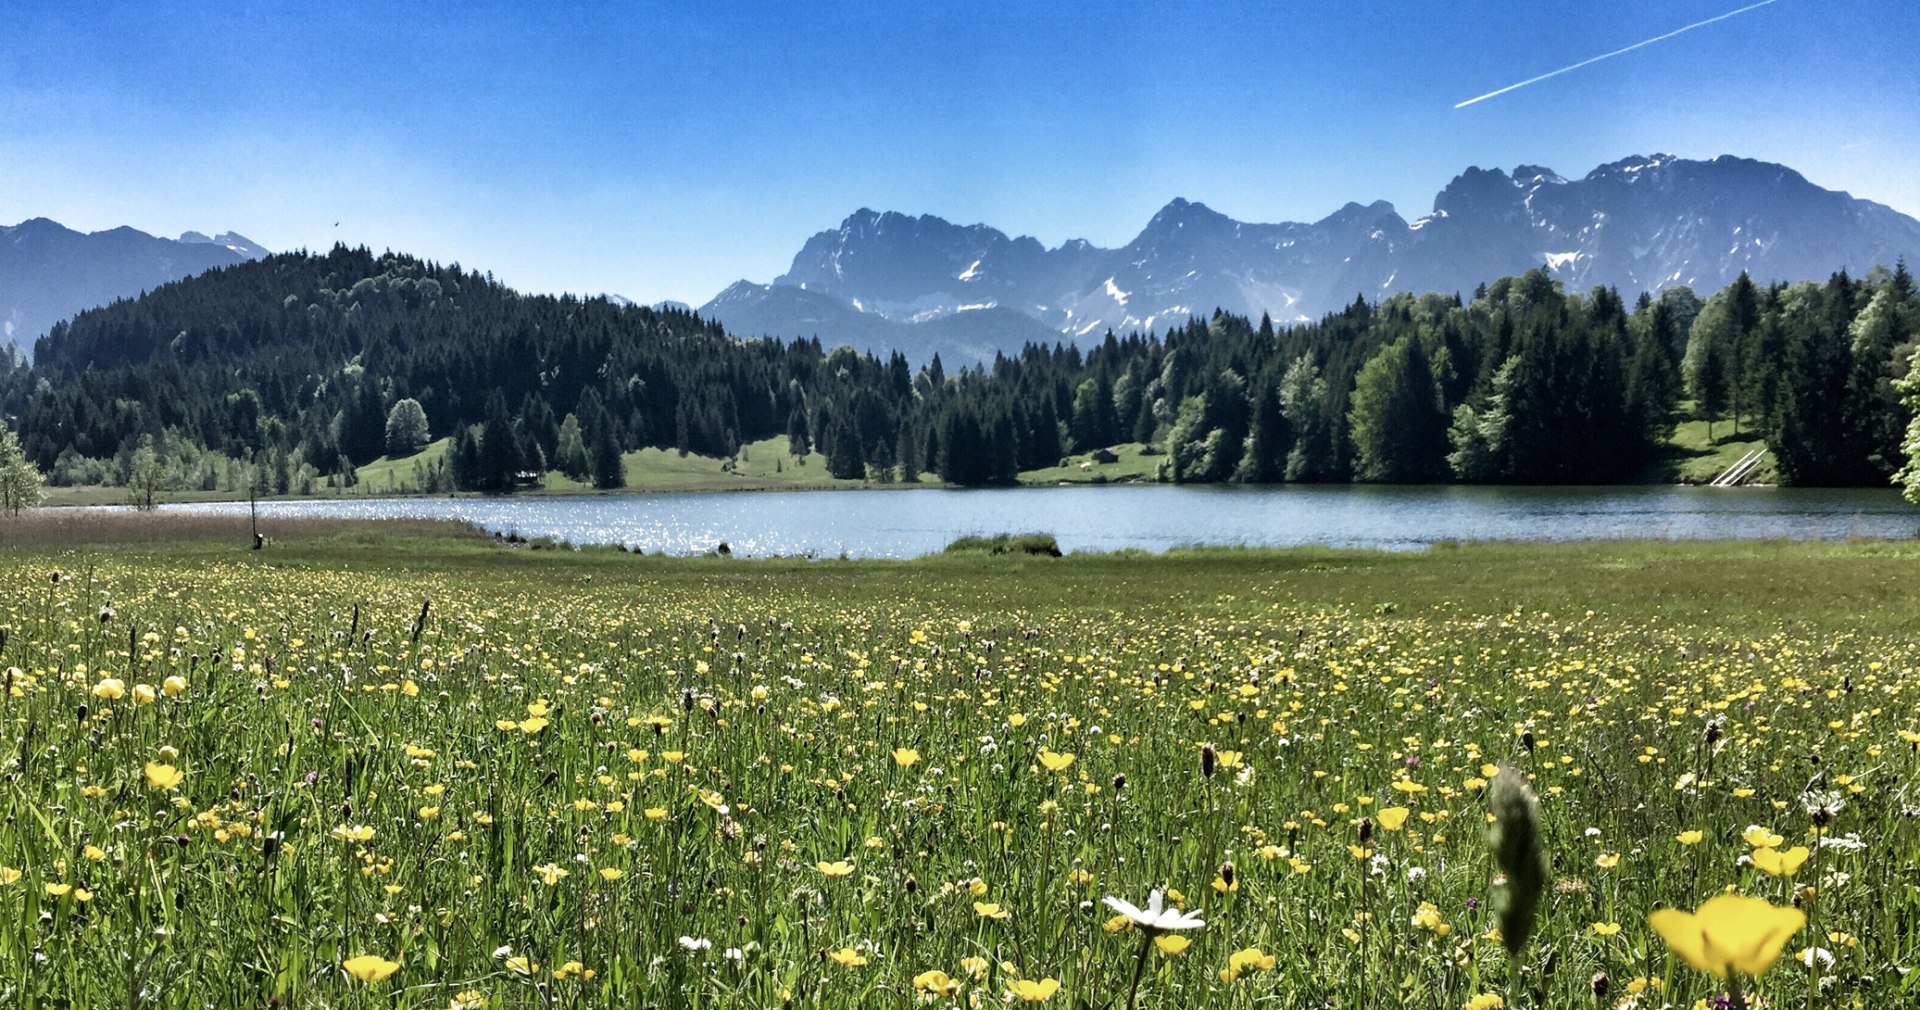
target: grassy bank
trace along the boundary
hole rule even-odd
[[[1018,477],[1022,484],[1034,485],[1123,483],[1155,480],[1163,455],[1144,443],[1125,443],[1111,447],[1108,451],[1115,459],[1104,462],[1093,453],[1077,454],[1069,457],[1059,466],[1022,472]]]
[[[1731,422],[1723,420],[1711,426],[1701,420],[1685,420],[1676,425],[1660,460],[1656,463],[1653,478],[1659,481],[1692,484],[1708,484],[1754,449],[1762,448],[1765,442],[1750,427],[1737,432]],[[1772,455],[1768,452],[1745,482],[1751,484],[1771,484],[1779,480]]]
[[[935,473],[921,473],[916,480],[889,482],[833,478],[819,453],[794,456],[784,435],[746,444],[732,460],[651,447],[622,455],[627,487],[609,493],[700,492],[738,490],[808,490],[943,486]],[[1638,476],[1643,484],[1706,484],[1763,442],[1750,430],[1736,433],[1730,421],[1717,422],[1710,434],[1704,421],[1678,421],[1656,459]],[[1114,458],[1105,461],[1096,453],[1074,454],[1055,466],[1020,472],[1017,483],[1027,486],[1096,485],[1155,481],[1164,455],[1146,443],[1122,443],[1104,451]],[[451,440],[440,438],[415,455],[397,458],[381,457],[357,469],[355,486],[319,489],[313,497],[372,497],[427,493],[426,475],[445,461]],[[126,504],[125,488],[83,486],[48,488],[48,505]],[[602,493],[556,470],[544,474],[540,486],[519,492],[532,495]],[[168,491],[161,498],[170,502],[244,501],[245,495],[227,491]],[[1771,485],[1778,477],[1769,454],[1746,483]],[[1691,408],[1681,404],[1682,417]]]

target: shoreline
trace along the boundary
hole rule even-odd
[[[1703,482],[1632,482],[1584,484],[1472,484],[1464,483],[1396,484],[1351,482],[1242,484],[1229,482],[1185,484],[1141,480],[1087,481],[1059,481],[970,486],[935,482],[870,483],[837,485],[819,484],[730,486],[726,485],[655,488],[624,488],[612,490],[537,489],[505,494],[467,491],[441,492],[385,492],[369,495],[278,495],[254,499],[259,504],[448,500],[561,500],[682,495],[946,490],[955,491],[1143,487],[1227,489],[1247,491],[1344,488],[1367,489],[1428,488],[1465,488],[1491,490],[1639,489],[1790,490],[1855,492],[1898,491],[1890,485],[1794,488],[1760,481],[1719,488]],[[186,505],[248,505],[249,499],[212,492],[172,492],[155,507]],[[49,500],[35,507],[49,509],[105,508],[138,509],[126,500],[59,500],[82,497],[58,493],[64,489],[50,489]],[[105,492],[119,489],[90,486],[76,490]]]
[[[402,516],[274,516],[263,549],[252,548],[249,518],[245,513],[111,511],[83,513],[72,507],[37,509],[0,519],[0,554],[114,545],[137,545],[163,549],[226,541],[233,552],[271,558],[279,548],[300,551],[325,543],[415,547],[425,556],[460,545],[515,554],[531,550],[561,556],[619,556],[686,561],[721,560],[737,563],[822,562],[828,561],[894,564],[989,556],[986,551],[955,555],[940,548],[916,555],[739,552],[635,550],[616,543],[577,543],[557,538],[491,530],[476,521],[454,517]],[[1161,547],[1082,548],[1048,557],[1010,552],[995,556],[1005,563],[1116,559],[1169,560],[1202,556],[1242,558],[1401,557],[1465,551],[1625,552],[1646,549],[1687,551],[1742,548],[1835,549],[1907,548],[1920,543],[1920,532],[1906,536],[1857,533],[1843,537],[1678,537],[1636,536],[1553,539],[1505,537],[1439,538],[1415,544],[1241,543],[1188,541]]]

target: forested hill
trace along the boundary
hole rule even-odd
[[[322,256],[295,252],[221,270],[86,313],[54,329],[36,345],[36,371],[46,384],[24,409],[23,436],[29,453],[46,467],[68,450],[83,457],[111,457],[140,435],[183,437],[231,455],[272,450],[292,453],[324,475],[380,455],[390,404],[407,397],[420,401],[436,435],[487,422],[490,399],[550,450],[563,415],[574,412],[625,445],[667,444],[717,456],[729,453],[741,437],[785,429],[788,380],[810,381],[818,346],[734,341],[690,313],[517,293],[483,275],[402,256],[338,247]]]
[[[1731,420],[1767,438],[1783,480],[1809,484],[1884,484],[1901,462],[1900,439],[1909,417],[1896,392],[1920,332],[1920,297],[1904,267],[1791,285],[1760,285],[1744,277],[1703,303],[1684,287],[1626,298],[1608,287],[1570,293],[1543,270],[1494,281],[1472,295],[1397,295],[1376,303],[1360,299],[1314,323],[1282,327],[1217,311],[1157,334],[1108,335],[1086,347],[1034,343],[985,367],[951,371],[804,341],[737,340],[693,313],[516,293],[480,274],[400,256],[339,247],[326,254],[285,254],[212,272],[77,317],[39,342],[34,372],[0,371],[0,382],[29,454],[59,482],[126,480],[138,456],[158,457],[176,483],[210,487],[226,458],[262,461],[277,490],[295,489],[430,437],[455,439],[445,486],[506,492],[524,474],[557,469],[604,487],[621,483],[620,453],[651,445],[726,459],[746,443],[785,434],[797,453],[819,452],[834,476],[909,481],[928,471],[957,484],[1006,483],[1075,454],[1128,442],[1156,447],[1162,480],[1602,483],[1643,477],[1686,400],[1707,420]]]

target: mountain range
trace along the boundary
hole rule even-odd
[[[1054,247],[984,225],[863,209],[805,241],[786,272],[768,283],[736,282],[697,310],[739,336],[808,337],[926,360],[936,353],[955,364],[985,361],[1030,342],[1096,341],[1106,332],[1163,331],[1218,309],[1284,323],[1310,320],[1350,304],[1403,292],[1467,293],[1479,284],[1542,266],[1571,291],[1609,284],[1628,297],[1681,284],[1710,295],[1745,271],[1762,282],[1823,278],[1841,268],[1856,272],[1920,253],[1920,221],[1877,203],[1818,187],[1787,166],[1726,156],[1704,161],[1656,155],[1625,158],[1571,180],[1541,166],[1465,170],[1437,195],[1431,212],[1409,222],[1388,202],[1349,203],[1315,223],[1246,224],[1186,198],[1171,201],[1126,245],[1110,250],[1077,238]],[[11,343],[25,352],[54,322],[177,279],[267,255],[266,250],[237,233],[159,238],[128,227],[86,234],[39,217],[0,230],[0,349]]]
[[[40,217],[9,227],[0,226],[0,349],[10,342],[25,351],[54,324],[88,308],[108,304],[118,298],[135,296],[160,284],[268,255],[266,250],[240,235],[230,232],[211,236],[189,231],[176,240],[161,238],[127,227],[85,234]]]
[[[1236,221],[1200,203],[1175,198],[1126,246],[1108,250],[1077,239],[1052,248],[990,227],[862,209],[805,242],[786,273],[765,284],[737,281],[698,310],[740,335],[798,337],[977,362],[1030,341],[1097,340],[1107,331],[1161,331],[1217,309],[1282,323],[1310,320],[1354,302],[1404,292],[1467,293],[1481,283],[1542,266],[1571,291],[1608,284],[1629,298],[1683,284],[1705,297],[1747,272],[1762,282],[1824,278],[1842,267],[1855,273],[1920,253],[1920,221],[1880,204],[1819,187],[1786,166],[1728,156],[1702,161],[1663,155],[1626,157],[1571,180],[1541,166],[1465,170],[1436,195],[1432,212],[1409,222],[1388,202],[1349,203],[1316,223],[1259,224]]]

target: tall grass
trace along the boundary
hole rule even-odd
[[[38,548],[110,544],[167,544],[185,541],[228,541],[244,545],[251,544],[255,525],[246,514],[233,515],[125,509],[67,508],[44,508],[24,511],[17,516],[0,517],[0,546]],[[311,540],[352,535],[391,536],[444,536],[464,534],[469,529],[464,523],[419,519],[350,519],[267,516],[257,526],[262,535],[275,539]]]
[[[0,762],[0,1007],[917,1007],[931,1004],[1123,1006],[1137,969],[1140,1007],[1497,1006],[1691,1006],[1725,990],[1671,957],[1645,916],[1732,889],[1810,913],[1787,956],[1818,946],[1813,969],[1785,958],[1747,991],[1770,1006],[1913,1006],[1920,930],[1920,809],[1912,795],[1916,637],[1899,630],[1913,592],[1896,586],[1839,607],[1793,594],[1666,598],[1662,571],[1632,546],[1541,552],[1467,548],[1426,559],[1333,553],[1065,560],[1014,573],[995,563],[813,565],[516,553],[472,544],[402,556],[388,543],[339,540],[282,550],[12,551],[0,563],[0,715],[14,731]],[[1492,906],[1488,785],[1499,762],[1530,782],[1547,872],[1522,970],[1508,953]],[[1740,548],[1691,556],[1762,560],[1808,585],[1913,562],[1903,548]],[[1156,887],[1206,921],[1177,954],[1115,921],[1106,895],[1142,904]],[[1816,809],[1830,809],[1817,859],[1782,877],[1756,866],[1750,825],[1812,847]],[[1644,581],[1636,607],[1622,586],[1579,583],[1622,564]],[[378,982],[349,975],[348,965],[396,966]]]

